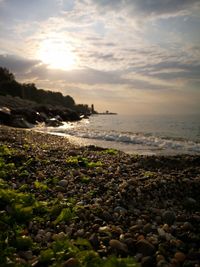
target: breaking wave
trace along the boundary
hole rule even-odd
[[[200,154],[200,143],[192,141],[182,139],[156,136],[150,133],[149,134],[145,133],[120,132],[114,131],[106,131],[87,129],[87,127],[79,127],[72,125],[71,126],[66,124],[66,125],[56,128],[49,127],[47,128],[40,128],[41,131],[45,131],[53,134],[62,135],[68,135],[80,138],[96,140],[113,142],[113,147],[117,147],[116,143],[124,144],[145,146],[143,147],[147,148],[147,147],[151,150],[161,150],[172,151],[180,153]]]

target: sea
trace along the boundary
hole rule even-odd
[[[131,115],[92,115],[90,117],[77,122],[67,123],[59,127],[46,127],[43,125],[36,126],[35,130],[61,136],[66,136],[72,143],[84,146],[93,145],[106,148],[111,148],[123,151],[130,154],[149,155],[170,155],[185,154],[200,155],[200,115],[181,115],[177,116],[163,115],[147,115],[143,116]]]

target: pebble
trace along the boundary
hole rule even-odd
[[[143,230],[145,233],[150,233],[152,230],[152,225],[149,223],[148,223],[144,225]]]
[[[68,183],[68,181],[63,179],[64,180],[60,180],[58,183],[58,185],[63,187],[67,187]]]
[[[169,265],[167,261],[163,260],[162,260],[158,262],[156,266],[159,267],[169,267]]]
[[[194,198],[188,197],[186,198],[185,198],[183,202],[184,202],[184,205],[186,209],[191,210],[189,209],[194,209],[197,204],[197,202]]]
[[[89,240],[92,246],[96,249],[98,249],[100,243],[98,237],[94,232],[90,237]]]
[[[169,225],[172,225],[175,221],[176,217],[174,212],[172,211],[167,211],[163,212],[162,216],[163,222]]]
[[[177,261],[181,263],[185,261],[186,257],[186,255],[184,253],[180,252],[176,252],[174,256],[174,257]]]
[[[144,239],[145,240],[140,240],[136,243],[136,247],[138,252],[143,254],[143,256],[150,256],[154,254],[155,252],[155,247],[150,243],[146,240]]]
[[[154,266],[154,262],[153,257],[149,256],[145,256],[147,257],[143,257],[141,261],[141,267],[153,267]]]
[[[118,240],[114,239],[111,239],[109,242],[110,247],[113,249],[117,250],[119,252],[123,252],[127,253],[128,251],[127,245],[123,243]]]
[[[184,222],[183,226],[182,224],[182,229],[185,231],[191,231],[193,228],[192,224],[189,222]]]
[[[123,214],[127,213],[127,210],[124,208],[120,206],[118,206],[114,208],[114,212],[120,213]]]
[[[78,260],[74,258],[71,258],[69,259],[62,264],[62,267],[78,267],[79,265],[79,264]]]
[[[140,228],[141,230],[141,225],[134,225],[132,226],[128,229],[132,232],[137,232]]]

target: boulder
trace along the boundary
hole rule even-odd
[[[11,110],[9,108],[5,107],[0,107],[0,124],[2,124],[9,125],[11,120]]]
[[[63,125],[63,123],[59,120],[55,118],[52,118],[46,121],[46,125],[49,127],[58,127]]]
[[[19,116],[13,116],[11,119],[11,121],[9,125],[10,126],[18,128],[32,128],[34,125],[26,121],[23,117]]]

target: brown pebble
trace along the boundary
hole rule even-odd
[[[140,235],[137,237],[137,241],[142,240],[143,240],[145,239],[144,235]]]
[[[179,262],[184,262],[186,258],[186,255],[184,253],[180,252],[176,252],[174,256],[175,259]]]
[[[127,253],[128,251],[127,245],[123,243],[118,240],[114,239],[113,239],[109,241],[109,246],[110,244],[111,248],[115,249],[120,252],[120,251],[123,252]]]
[[[164,256],[160,254],[156,256],[156,261],[157,263],[162,260],[162,261],[165,260]]]

